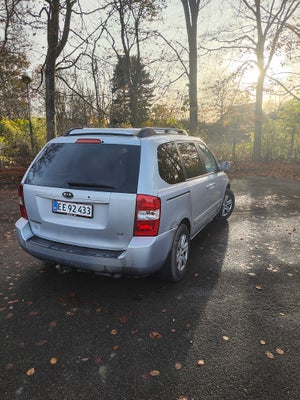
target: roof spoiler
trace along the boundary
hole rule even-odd
[[[160,127],[131,128],[91,128],[78,127],[72,128],[65,132],[64,136],[92,135],[110,135],[131,136],[135,136],[140,138],[144,138],[153,136],[166,135],[187,135],[187,132],[184,130],[171,127],[164,128]]]

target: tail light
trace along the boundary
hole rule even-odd
[[[28,218],[25,206],[24,199],[23,186],[21,183],[18,188],[19,202],[20,212],[22,217],[26,219],[28,219]]]
[[[159,198],[154,196],[138,194],[136,200],[136,212],[135,217],[134,236],[156,236],[158,233],[160,222],[161,202]]]

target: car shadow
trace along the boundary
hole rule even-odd
[[[219,278],[227,248],[228,236],[228,223],[213,221],[192,241],[191,264],[186,277],[180,283],[174,284],[164,282],[155,277],[113,279],[86,273],[72,273],[61,276],[38,261],[27,264],[15,288],[15,297],[23,300],[14,307],[13,325],[8,335],[14,338],[13,343],[8,343],[7,352],[16,353],[15,343],[24,343],[15,356],[19,370],[26,370],[28,365],[34,365],[39,372],[39,380],[25,385],[24,395],[34,398],[43,392],[43,398],[80,398],[88,392],[90,399],[98,398],[97,393],[104,393],[106,399],[171,399],[188,389],[188,383],[178,371],[192,362],[197,363],[197,357],[204,357],[208,349],[202,348],[201,341],[198,336],[205,323],[207,307]],[[23,385],[23,375],[10,371],[9,379],[14,386]],[[53,356],[59,360],[55,370],[46,366]],[[203,353],[193,356],[195,343]],[[48,384],[52,378],[55,384]],[[155,379],[155,374],[159,374],[159,379]]]

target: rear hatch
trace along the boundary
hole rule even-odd
[[[140,148],[138,140],[131,143],[125,139],[117,142],[109,138],[92,138],[61,138],[50,142],[36,159],[23,180],[24,199],[28,217],[34,235],[52,241],[86,247],[114,250],[121,250],[126,249],[133,234],[137,186],[139,170]]]

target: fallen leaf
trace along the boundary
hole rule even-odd
[[[180,400],[188,400],[188,397],[187,397],[183,395],[182,395],[177,399]]]
[[[273,353],[272,353],[268,351],[266,351],[265,354],[269,359],[274,359],[274,357]]]
[[[82,362],[86,362],[90,359],[87,357],[85,357],[81,359]]]
[[[261,285],[257,285],[254,287],[258,290],[262,290],[263,289]]]
[[[161,339],[162,337],[163,336],[159,333],[154,331],[153,333],[152,331],[149,335],[151,339]]]
[[[266,341],[264,340],[260,340],[260,344],[263,345],[267,344],[266,343]]]
[[[127,317],[125,316],[121,316],[123,317],[120,317],[119,321],[124,324],[127,323]]]
[[[70,303],[74,303],[78,302],[78,297],[76,293],[72,292],[68,294],[67,298]]]
[[[31,368],[27,370],[26,374],[27,376],[31,376],[35,373],[35,369],[33,368]]]
[[[205,362],[202,358],[201,360],[198,360],[197,363],[198,366],[202,366],[206,363]]]
[[[97,364],[101,362],[101,358],[100,357],[96,357],[95,359],[95,363],[97,363]]]
[[[70,317],[68,316],[73,316],[74,314],[74,312],[72,311],[67,311],[66,314],[66,316]]]
[[[33,317],[38,315],[38,312],[36,311],[31,311],[29,314],[30,317]]]
[[[119,349],[119,345],[114,345],[113,348],[114,351],[117,351]]]
[[[50,360],[50,364],[55,365],[56,364],[58,360],[54,357],[53,356]]]
[[[175,369],[177,370],[181,370],[182,368],[182,364],[178,362],[175,364]]]
[[[224,341],[229,341],[229,337],[228,336],[224,336],[222,337]]]
[[[160,375],[160,371],[156,370],[152,370],[149,372],[150,376],[155,377]]]
[[[40,347],[47,343],[47,340],[41,340],[35,343],[35,345],[39,347]]]
[[[19,302],[19,300],[12,300],[8,301],[8,303],[9,305],[14,304]]]
[[[284,350],[283,350],[280,348],[276,348],[276,350],[275,350],[278,354],[283,355],[284,354]]]
[[[116,335],[117,334],[117,330],[116,329],[112,329],[111,332],[112,335]]]

